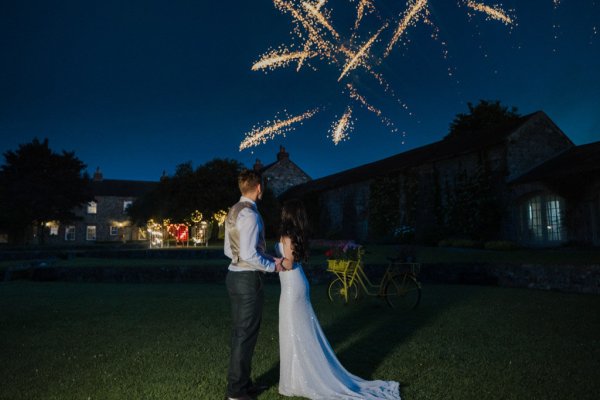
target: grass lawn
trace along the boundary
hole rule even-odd
[[[313,303],[327,335],[344,365],[352,372],[363,377],[401,381],[402,399],[595,399],[600,391],[600,297],[530,290],[464,286],[429,285],[424,288],[424,295],[419,309],[407,315],[397,315],[372,298],[353,306],[337,307],[326,301],[324,285],[312,287]],[[165,284],[155,285],[7,282],[0,285],[0,399],[219,399],[223,398],[228,357],[229,314],[227,297],[223,284]],[[259,399],[281,399],[277,392],[278,368],[277,309],[279,285],[268,284],[264,320],[254,360],[254,378],[272,386]]]

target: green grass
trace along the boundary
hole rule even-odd
[[[416,247],[417,261],[424,263],[505,263],[528,264],[568,264],[572,265],[589,264],[600,264],[600,249],[575,249],[569,248],[547,249],[524,249],[505,251],[498,251],[479,249],[466,249],[435,247]],[[193,267],[201,266],[216,267],[228,262],[223,259],[190,259],[166,258],[162,259],[154,258],[108,258],[75,257],[67,259],[58,258],[50,261],[52,265],[60,267]],[[389,257],[395,256],[396,247],[391,245],[366,245],[367,254],[363,257],[366,264],[386,264]],[[325,248],[313,248],[310,264],[314,266],[326,266]],[[0,273],[7,268],[29,265],[37,260],[12,260],[8,261],[0,261]],[[208,247],[213,250],[222,248],[222,244],[215,244]],[[185,252],[186,248],[173,248],[168,251],[179,252]],[[269,242],[268,248],[273,248],[273,242]]]
[[[426,285],[420,307],[408,315],[397,315],[373,298],[353,306],[337,307],[326,301],[324,286],[312,287],[313,303],[324,329],[342,362],[350,371],[363,377],[401,381],[402,399],[594,399],[600,390],[600,297],[529,290],[462,286]],[[152,285],[7,282],[0,285],[0,399],[221,399],[224,393],[228,353],[229,318],[228,301],[223,284],[170,284]],[[266,285],[267,293],[263,324],[254,360],[254,378],[273,386],[258,399],[277,399],[278,361],[277,321],[278,285]]]

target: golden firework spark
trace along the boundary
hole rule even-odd
[[[372,45],[383,30],[387,27],[387,23],[385,23],[367,42],[363,45],[357,53],[353,55],[347,63],[338,79],[338,82],[351,70],[355,68],[358,64],[362,57],[366,55],[368,50]]]
[[[405,13],[396,30],[393,35],[393,36],[384,53],[384,57],[388,56],[394,46],[409,26],[413,26],[417,21],[419,17],[422,12],[427,12],[428,0],[415,0],[409,8]]]
[[[252,71],[256,71],[264,69],[272,69],[280,67],[285,67],[291,62],[295,60],[303,60],[307,58],[311,57],[311,53],[304,51],[290,52],[286,50],[281,51],[273,50],[273,51],[262,56],[260,60],[255,63],[251,68]]]
[[[373,0],[352,0],[356,5],[356,17],[349,37],[342,37],[334,27],[331,17],[332,11],[330,7],[325,7],[327,0],[273,0],[274,5],[280,12],[290,15],[293,23],[292,33],[297,41],[288,48],[282,46],[263,55],[251,67],[252,71],[276,69],[297,62],[297,72],[312,57],[336,66],[340,69],[339,82],[353,70],[360,67],[377,80],[386,93],[397,100],[401,107],[411,116],[407,105],[398,98],[381,73],[375,69],[381,62],[375,62],[371,54],[377,55],[374,46],[383,30],[388,27],[388,21],[361,46],[355,45],[355,40],[359,33],[358,29],[366,15],[377,12]],[[394,22],[396,28],[383,53],[383,58],[387,57],[409,28],[419,23],[431,26],[435,30],[431,36],[434,40],[438,40],[439,30],[430,19],[429,0],[407,0],[405,11],[399,15],[398,20]],[[274,121],[268,121],[248,132],[240,145],[241,150],[264,143],[277,135],[283,135],[294,128],[293,126],[313,116],[319,109],[312,109],[300,115],[280,119],[276,116]],[[460,5],[465,5],[468,14],[473,10],[485,14],[488,20],[495,19],[507,25],[515,24],[514,18],[500,6],[487,6],[479,0],[457,0]],[[352,109],[349,105],[341,118],[333,123],[330,130],[332,139],[336,145],[347,138],[353,127]],[[383,124],[397,131],[392,122],[384,116],[380,109],[370,104],[357,90],[353,85],[347,84],[344,93],[348,93],[349,97],[377,116]],[[555,7],[560,4],[560,0],[553,0]],[[448,57],[445,48],[444,59]],[[594,35],[598,32],[594,26]],[[310,66],[316,71],[315,65]]]
[[[346,111],[342,117],[336,122],[332,126],[331,130],[332,136],[332,140],[336,146],[340,141],[347,139],[349,132],[353,130],[353,122],[351,119],[352,111],[352,107],[348,106]]]
[[[290,13],[296,22],[302,26],[307,32],[309,42],[317,47],[319,53],[323,55],[329,55],[331,52],[331,44],[323,38],[318,29],[306,18],[290,3],[280,0],[274,0],[275,6],[283,12],[287,12]],[[303,37],[302,32],[296,31],[299,36]]]
[[[266,143],[267,140],[271,139],[275,136],[281,134],[283,135],[293,129],[293,124],[299,123],[315,115],[318,111],[318,109],[312,109],[300,115],[281,120],[277,116],[273,122],[269,121],[265,123],[269,126],[263,127],[256,127],[250,132],[246,134],[246,138],[240,143],[239,150],[241,151],[247,148]]]
[[[491,7],[471,0],[467,0],[466,5],[474,10],[484,13],[490,18],[500,21],[507,25],[512,25],[514,22],[512,18],[508,16],[507,12],[502,9],[498,6]]]
[[[372,2],[372,0],[359,0],[359,2],[357,8],[357,15],[354,26],[354,29],[357,30],[364,16],[368,13],[375,11],[375,8]]]
[[[368,110],[376,115],[385,126],[393,132],[395,132],[398,130],[390,119],[384,116],[382,111],[369,103],[367,101],[350,82],[346,86],[347,90],[348,88],[349,97],[354,100],[358,102]]]
[[[307,12],[317,21],[324,27],[337,39],[339,39],[339,34],[335,30],[321,11],[311,4],[305,1],[301,4]]]
[[[349,97],[359,102],[366,108],[378,116],[382,116],[382,111],[373,106],[367,102],[365,98],[361,95],[351,83],[349,83],[345,86],[349,89]]]

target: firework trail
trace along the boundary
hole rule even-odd
[[[367,101],[357,90],[352,84],[348,83],[346,86],[349,92],[349,97],[354,100],[358,102],[368,110],[373,113],[378,117],[379,117],[382,124],[389,128],[394,132],[398,130],[390,119],[384,116],[382,111],[369,103]]]
[[[358,30],[358,28],[363,17],[368,13],[375,11],[375,8],[372,2],[372,0],[359,0],[359,3],[357,7],[357,15],[354,26],[354,31]]]
[[[365,56],[368,50],[372,45],[375,41],[381,32],[387,27],[387,22],[365,43],[357,53],[353,55],[353,56],[347,63],[341,74],[338,79],[338,82],[351,70],[355,68],[360,61],[363,56]]]
[[[263,55],[259,61],[252,65],[251,70],[256,71],[263,69],[272,69],[287,66],[291,61],[298,60],[303,60],[312,56],[312,54],[306,51],[290,52],[285,50],[280,52],[276,51]]]
[[[490,18],[503,22],[506,25],[511,25],[514,23],[513,19],[508,16],[506,12],[499,7],[498,6],[492,7],[483,4],[477,3],[471,0],[467,0],[466,5],[474,10],[484,13]]]
[[[386,49],[384,54],[384,58],[388,56],[394,46],[401,36],[409,26],[414,25],[417,21],[421,12],[424,10],[427,12],[427,8],[428,0],[416,0],[412,6],[408,9],[403,18],[399,24],[391,40]]]
[[[303,26],[308,33],[308,41],[316,46],[321,54],[327,55],[331,53],[331,47],[330,43],[323,39],[321,35],[317,29],[291,4],[281,0],[274,0],[275,6],[281,10],[279,11],[285,12],[285,11],[289,12],[296,21]],[[303,36],[299,33],[298,33],[301,37]]]
[[[302,5],[307,12],[317,21],[324,27],[337,39],[339,39],[339,35],[331,25],[325,16],[321,13],[319,9],[307,2],[303,2]]]
[[[357,101],[367,108],[368,110],[372,112],[378,116],[382,116],[382,111],[373,106],[367,102],[365,98],[361,95],[360,94],[352,84],[349,83],[345,86],[349,89],[349,97]]]
[[[328,0],[273,0],[274,5],[280,12],[291,16],[293,27],[292,32],[297,41],[289,48],[281,46],[264,54],[250,67],[253,71],[274,69],[287,66],[291,63],[297,62],[297,72],[312,57],[340,68],[339,82],[353,70],[360,67],[377,80],[385,92],[397,100],[398,104],[411,115],[406,104],[398,98],[381,73],[374,69],[380,62],[371,62],[374,45],[378,40],[381,33],[389,26],[387,22],[361,46],[354,45],[359,27],[366,16],[377,11],[373,0],[352,0],[356,5],[356,16],[350,37],[343,37],[334,29],[331,17],[332,9],[324,7]],[[387,57],[409,28],[421,23],[432,26],[435,30],[431,37],[437,40],[438,30],[430,19],[429,0],[407,0],[406,9],[394,22],[397,26],[383,53],[383,58]],[[249,131],[240,145],[240,151],[249,147],[256,146],[278,135],[283,135],[294,128],[293,125],[312,117],[320,109],[313,109],[299,115],[282,119],[275,117],[274,121],[267,121]],[[485,14],[487,20],[496,19],[507,25],[515,24],[514,18],[499,6],[486,6],[478,0],[457,0],[459,5],[465,5],[470,16],[470,9]],[[346,139],[353,128],[352,109],[350,104],[340,119],[333,122],[330,130],[332,139],[336,145],[341,141]],[[390,127],[397,131],[392,121],[385,117],[381,110],[368,103],[355,87],[348,83],[342,93],[347,93],[351,99],[377,116],[385,126]],[[561,4],[560,0],[552,0],[555,8]],[[592,34],[597,35],[596,26]],[[444,58],[448,55],[445,49]]]
[[[351,118],[352,113],[352,109],[349,105],[346,111],[342,117],[338,121],[334,123],[331,130],[332,134],[332,139],[335,145],[336,145],[347,137],[349,133],[353,128],[353,124]]]
[[[293,129],[292,125],[296,123],[301,122],[306,119],[310,118],[318,112],[318,109],[312,109],[300,115],[283,120],[276,119],[273,123],[268,126],[255,128],[250,132],[246,134],[246,138],[241,143],[239,149],[240,151],[250,147],[256,146],[263,143],[279,134],[284,134]]]

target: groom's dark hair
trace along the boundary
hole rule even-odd
[[[262,183],[260,174],[253,170],[245,169],[238,175],[238,184],[241,194],[247,193],[255,188]]]

